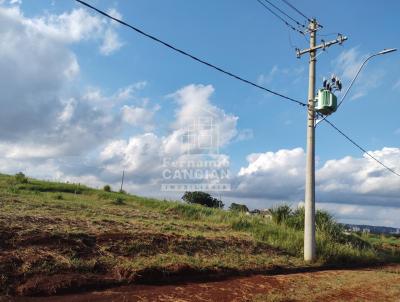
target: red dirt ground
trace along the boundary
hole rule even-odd
[[[381,268],[367,269],[349,269],[343,270],[337,269],[273,275],[274,276],[258,275],[232,278],[219,281],[196,282],[171,285],[137,285],[118,287],[102,291],[95,291],[79,294],[48,297],[18,298],[0,298],[0,301],[33,302],[39,301],[48,302],[103,302],[122,301],[126,302],[135,301],[216,301],[220,302],[227,301],[400,301],[400,265],[393,265]]]

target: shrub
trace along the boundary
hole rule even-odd
[[[288,205],[283,205],[275,207],[269,209],[269,211],[272,217],[272,219],[275,223],[280,224],[286,223],[293,213],[291,207]]]
[[[207,207],[214,208],[223,208],[224,205],[221,200],[217,199],[213,197],[209,194],[204,192],[196,191],[194,192],[185,192],[182,198],[185,202],[195,204],[199,204]]]
[[[122,189],[120,189],[119,192],[121,194],[126,194],[126,191]]]
[[[120,197],[118,197],[116,198],[114,203],[118,205],[120,205],[124,204],[124,199]]]
[[[25,184],[28,183],[28,178],[23,174],[25,173],[20,172],[15,175],[15,179],[17,183]]]
[[[249,212],[249,210],[247,206],[243,204],[232,203],[229,208],[229,210],[233,211],[244,212]]]
[[[103,188],[103,190],[107,192],[111,192],[111,188],[110,185],[105,185]]]
[[[63,195],[62,194],[58,194],[54,197],[58,200],[63,200]]]

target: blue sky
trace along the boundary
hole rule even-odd
[[[278,164],[270,169],[276,173],[281,166],[301,170],[305,146],[306,114],[301,107],[234,80],[178,54],[132,31],[107,21],[73,1],[5,1],[1,3],[3,21],[14,24],[12,34],[17,35],[20,29],[31,39],[32,47],[39,45],[57,50],[54,59],[38,66],[38,75],[46,73],[45,65],[55,70],[69,67],[58,65],[61,56],[75,67],[70,79],[40,81],[43,91],[25,84],[18,88],[41,99],[53,92],[57,102],[45,101],[41,112],[31,112],[29,119],[42,121],[30,126],[33,137],[17,135],[19,130],[10,125],[13,137],[0,137],[4,147],[3,158],[8,160],[3,172],[11,173],[21,170],[38,177],[85,182],[97,186],[107,183],[117,184],[124,161],[136,160],[146,162],[143,166],[131,164],[128,169],[128,187],[132,192],[161,196],[147,186],[155,182],[154,175],[138,179],[138,175],[143,175],[156,170],[154,157],[144,159],[138,155],[118,157],[125,147],[135,154],[150,153],[153,147],[142,148],[143,134],[157,146],[177,128],[176,123],[181,123],[186,113],[194,110],[190,105],[191,96],[217,113],[228,136],[220,151],[227,156],[234,183],[241,183],[245,189],[227,194],[227,200],[242,200],[254,207],[265,207],[285,199],[295,204],[301,201],[301,184],[303,180],[300,172],[292,185],[286,187],[276,184],[276,194],[263,194],[263,187],[245,187],[247,183],[273,183],[270,178],[286,180],[284,173],[276,175],[268,170],[272,162]],[[92,5],[119,15],[126,21],[201,58],[283,94],[306,101],[308,82],[308,57],[296,59],[294,47],[308,48],[306,39],[288,28],[255,1],[148,1],[91,1]],[[379,167],[364,159],[361,152],[325,124],[317,128],[317,177],[322,174],[321,187],[317,194],[322,200],[322,207],[334,210],[336,201],[343,208],[335,214],[344,221],[400,226],[389,212],[398,213],[400,206],[399,181],[387,173],[380,178],[369,177],[375,170],[383,174]],[[357,1],[298,1],[294,4],[309,16],[317,18],[324,27],[319,33],[324,40],[332,40],[339,32],[350,38],[343,46],[333,46],[319,56],[317,66],[317,88],[321,85],[323,77],[335,73],[342,77],[345,88],[358,66],[366,56],[384,48],[399,47],[399,2],[393,2]],[[367,65],[342,108],[330,118],[341,129],[389,165],[400,170],[400,125],[398,115],[400,108],[400,55],[395,53],[375,58]],[[49,130],[64,128],[51,122],[46,110],[54,105],[54,114],[69,126],[55,133]],[[274,1],[299,21],[304,19],[279,1]],[[279,150],[295,150],[302,147],[303,153],[290,153],[280,156]],[[20,47],[14,50],[15,62],[25,55]],[[369,215],[377,211],[376,206],[383,214],[373,222]],[[38,59],[32,54],[32,61],[47,62],[38,49]],[[250,154],[258,154],[259,163],[249,161]],[[67,134],[76,131],[83,141]],[[339,188],[341,194],[331,194],[329,198],[332,188]],[[345,186],[340,180],[348,177],[349,187]],[[37,156],[43,148],[50,154]],[[352,171],[342,171],[342,167],[354,167]],[[1,34],[7,36],[7,23]],[[207,93],[206,100],[196,97]],[[334,168],[325,166],[330,159]],[[361,176],[356,173],[362,169],[367,169]],[[20,159],[17,165],[8,159]],[[13,48],[3,46],[4,53]],[[37,143],[38,133],[44,134]],[[278,161],[287,160],[283,166]]]

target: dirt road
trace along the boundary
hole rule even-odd
[[[279,274],[271,276],[259,275],[228,279],[217,281],[157,286],[151,285],[139,285],[120,287],[102,291],[96,291],[79,294],[51,297],[0,299],[0,301],[25,301],[34,302],[38,301],[51,302],[68,302],[73,301],[80,302],[143,301],[236,301],[400,301],[400,264],[370,269],[339,269]]]

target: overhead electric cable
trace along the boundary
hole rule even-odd
[[[306,26],[302,24],[298,21],[289,15],[277,6],[268,0],[263,0],[268,3],[282,14],[294,22],[299,26],[304,27],[302,28],[306,28]]]
[[[135,31],[140,34],[161,44],[175,51],[196,61],[200,63],[216,70],[240,81],[275,95],[287,100],[298,104],[302,106],[307,106],[307,104],[301,101],[284,95],[257,84],[251,81],[223,69],[206,61],[195,56],[172,45],[168,43],[163,41],[158,38],[143,31],[103,11],[81,0],[74,0],[77,2],[95,11],[100,14],[117,22]]]
[[[222,69],[192,55],[169,44],[153,36],[148,34],[133,26],[100,10],[81,0],[75,0],[83,5],[88,7],[105,16],[123,25],[128,27],[145,36],[155,41],[164,45],[169,48],[193,59],[199,62],[217,70],[225,74],[237,79],[241,81],[285,99],[299,104],[300,105],[307,107],[307,104],[295,99],[288,97],[264,87],[243,78]],[[375,157],[357,143],[342,131],[338,128],[331,122],[325,118],[324,121],[327,123],[339,133],[343,136],[355,146],[379,164],[394,174],[400,177],[400,174],[391,168],[386,165],[381,161]]]
[[[300,33],[300,34],[304,35],[304,32],[300,31],[300,30],[295,28],[295,27],[282,17],[275,12],[262,1],[260,0],[255,0],[260,4],[276,17],[280,20],[287,26],[291,29],[295,31]]]
[[[340,134],[343,136],[355,146],[379,164],[395,175],[400,177],[400,174],[396,172],[396,171],[389,167],[381,161],[375,157],[364,148],[362,147],[347,135],[333,124],[332,122],[325,118],[324,121],[327,123]]]
[[[287,0],[282,0],[283,2],[294,10],[299,14],[304,17],[307,21],[311,22],[312,20],[299,10],[294,6]]]

